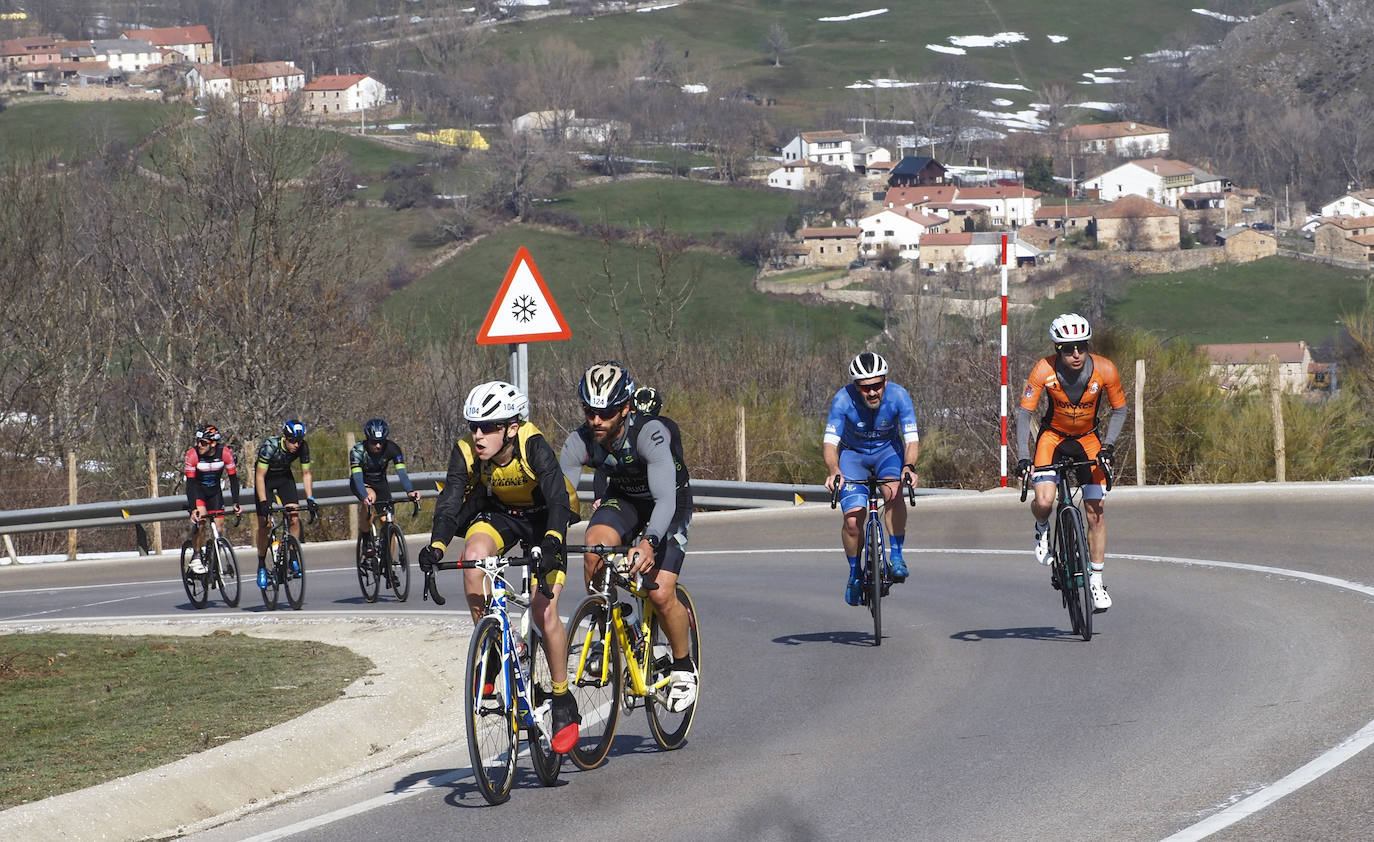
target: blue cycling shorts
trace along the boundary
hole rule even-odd
[[[862,483],[871,474],[881,477],[900,478],[902,469],[902,453],[895,448],[888,448],[874,454],[866,454],[852,450],[842,450],[839,455],[840,472],[846,479],[840,498],[841,509],[846,512],[867,508],[867,489]]]

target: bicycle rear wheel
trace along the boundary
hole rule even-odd
[[[468,654],[466,678],[465,715],[470,757],[475,780],[484,798],[493,805],[502,803],[508,799],[514,776],[518,747],[518,729],[512,683],[507,670],[502,667],[501,627],[497,618],[489,616],[481,620],[474,631]]]
[[[1091,621],[1093,612],[1086,533],[1081,512],[1073,505],[1060,508],[1056,533],[1058,557],[1064,566],[1063,579],[1065,603],[1069,610],[1073,631],[1087,641],[1091,639],[1092,633]]]
[[[582,719],[578,741],[570,755],[575,765],[582,769],[591,769],[601,764],[609,752],[618,721],[622,681],[621,650],[617,644],[605,599],[600,596],[591,596],[584,600],[573,614],[568,626],[568,672],[570,692],[575,694]]]
[[[303,604],[306,572],[301,547],[295,536],[288,536],[286,545],[285,562],[285,570],[279,570],[278,575],[282,580],[288,602],[293,610],[299,610]]]
[[[551,702],[553,695],[553,680],[550,672],[547,649],[542,636],[531,630],[526,651],[529,656],[530,695],[536,718],[540,718],[539,709],[546,702]],[[550,739],[537,727],[526,732],[532,764],[539,780],[545,786],[552,786],[558,781],[564,756],[553,751]],[[552,735],[552,713],[551,708],[544,712],[542,722],[547,732]]]
[[[240,575],[235,556],[231,544],[227,539],[220,537],[216,543],[216,556],[218,585],[226,606],[231,607],[237,607],[240,599]]]
[[[672,667],[673,657],[666,634],[661,627],[660,618],[656,613],[651,623],[649,646],[653,657],[646,683],[651,687],[646,711],[652,735],[660,747],[666,750],[674,750],[683,744],[694,720],[695,709],[700,700],[701,682],[700,642],[697,616],[689,592],[679,583],[676,588],[677,599],[687,612],[689,655],[696,669],[698,681],[697,699],[684,710],[675,712],[667,708],[667,681]],[[656,687],[660,682],[664,682],[663,687]]]
[[[180,574],[185,591],[192,606],[197,609],[201,609],[206,606],[208,599],[208,577],[204,574],[199,574],[191,571],[190,562],[195,549],[189,540],[182,543],[180,559]]]
[[[372,536],[360,536],[357,540],[355,556],[358,582],[363,596],[366,602],[371,603],[375,602],[378,596],[380,578],[377,571],[375,559],[367,557],[366,548]]]
[[[386,550],[384,557],[392,591],[398,601],[403,602],[407,600],[410,581],[410,571],[408,563],[408,553],[404,534],[394,522],[387,525],[385,542]]]
[[[867,598],[874,625],[874,633],[873,646],[880,646],[882,641],[881,620],[881,600],[883,588],[883,579],[886,571],[885,556],[885,542],[882,527],[877,524],[870,524],[867,535],[864,564],[865,568]]]

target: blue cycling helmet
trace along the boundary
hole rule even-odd
[[[363,424],[363,429],[365,440],[369,442],[381,442],[386,440],[389,435],[389,426],[385,420],[381,418],[371,418]]]
[[[289,439],[298,441],[304,439],[306,434],[306,427],[304,423],[296,419],[291,419],[284,422],[281,429],[282,435]]]

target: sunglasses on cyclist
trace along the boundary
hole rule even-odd
[[[613,418],[624,408],[624,403],[618,406],[602,409],[598,409],[585,405],[583,407],[584,417],[590,419],[594,417],[606,420]]]
[[[869,393],[875,393],[881,391],[885,386],[885,378],[875,383],[855,383],[856,388],[862,392]]]
[[[468,426],[471,432],[476,433],[489,434],[503,429],[509,422],[505,421],[485,421],[483,422],[469,422]]]
[[[1088,347],[1088,343],[1084,342],[1076,342],[1072,343],[1065,343],[1057,345],[1056,349],[1059,353],[1067,355],[1073,355],[1079,353],[1087,353]]]
[[[284,436],[284,441],[288,443],[297,444],[303,443],[304,439],[299,437]]]

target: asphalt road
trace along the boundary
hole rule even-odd
[[[837,515],[824,507],[698,517],[683,578],[697,604],[702,629],[703,695],[690,740],[676,753],[657,750],[641,713],[623,719],[607,766],[587,773],[567,765],[558,787],[541,788],[525,758],[510,802],[489,808],[471,783],[457,700],[451,708],[453,743],[196,834],[195,839],[369,840],[383,838],[579,839],[642,833],[658,839],[827,839],[856,834],[875,839],[1195,839],[1217,828],[1213,839],[1362,839],[1374,837],[1374,753],[1363,747],[1374,738],[1374,610],[1374,485],[1119,490],[1110,497],[1107,581],[1116,605],[1097,619],[1091,643],[1072,636],[1046,571],[1030,558],[1030,517],[1009,491],[964,498],[922,498],[912,513],[907,555],[913,576],[884,602],[884,644],[873,648],[868,611],[844,605]],[[0,620],[50,624],[77,617],[264,615],[250,588],[240,609],[189,610],[178,582],[145,563],[54,565],[0,572]],[[305,609],[295,617],[434,617],[432,604],[411,602],[362,604],[347,549],[306,545],[311,574]]]

